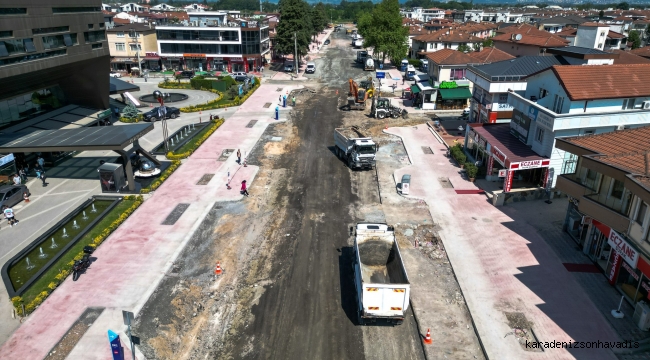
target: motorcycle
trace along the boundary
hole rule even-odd
[[[81,273],[87,269],[90,265],[91,261],[89,256],[94,252],[94,248],[89,246],[85,246],[83,250],[84,254],[81,260],[76,260],[73,266],[73,281],[77,281]]]

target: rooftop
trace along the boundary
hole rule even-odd
[[[145,24],[141,23],[129,23],[125,24],[117,25],[112,28],[107,28],[106,31],[108,33],[127,32],[131,30],[134,30],[138,32],[155,32],[155,26],[149,26]]]
[[[586,64],[587,61],[579,59],[571,58],[558,55],[553,55],[549,56],[524,56],[508,60],[496,62],[489,64],[473,66],[470,65],[468,68],[489,81],[520,81],[524,78],[535,73],[542,71],[556,65],[577,65]]]
[[[482,50],[478,52],[472,52],[468,54],[483,63],[490,63],[497,62],[514,59],[514,56],[505,52],[494,47],[487,47]]]
[[[517,162],[534,160],[547,159],[536,153],[529,147],[510,133],[510,123],[500,124],[469,123],[469,127],[481,136],[486,139],[491,146],[495,147],[507,157],[506,162],[506,166],[510,163]]]
[[[650,59],[640,56],[628,51],[618,50],[613,50],[612,53],[618,54],[618,58],[614,60],[614,64],[650,64]]]
[[[580,147],[594,153],[586,156],[592,159],[625,171],[635,176],[637,181],[650,192],[650,142],[647,141],[650,137],[650,127],[645,127],[611,132],[600,134],[574,137],[558,138],[558,141],[565,142]]]
[[[639,48],[629,51],[632,53],[636,55],[641,56],[646,58],[650,58],[650,46],[646,46],[646,47]]]
[[[443,49],[438,51],[426,54],[427,58],[438,65],[462,65],[472,63],[476,63],[477,59],[465,53],[456,50],[448,49]]]
[[[547,49],[547,53],[552,54],[559,55],[563,55],[575,58],[582,59],[614,59],[618,57],[618,55],[611,53],[592,48],[573,46],[568,46],[564,47],[551,48]]]
[[[560,82],[571,101],[636,97],[650,97],[650,64],[632,64],[630,65],[621,65],[553,66],[552,70]]]

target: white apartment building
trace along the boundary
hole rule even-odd
[[[149,9],[146,7],[139,5],[135,3],[126,3],[128,4],[120,5],[119,4],[118,9],[123,12],[143,12]]]
[[[242,71],[246,72],[253,71],[270,59],[270,45],[268,20],[252,20],[239,18],[236,22],[228,20],[228,14],[224,12],[200,11],[202,12],[189,12],[189,21],[185,21],[181,24],[156,27],[158,51],[165,67],[176,68],[235,72]]]
[[[555,147],[555,138],[603,133],[650,125],[650,65],[603,65],[595,66],[575,65],[555,66],[526,78],[527,86],[524,94],[508,90],[508,102],[524,120],[526,136],[525,143],[537,154],[550,160],[550,167],[555,169],[552,181],[554,185],[556,177],[565,172],[562,168],[567,156],[572,156]]]
[[[502,22],[507,23],[520,23],[524,22],[524,14],[520,13],[511,13],[508,11],[486,12],[483,10],[466,10],[465,12],[464,21],[466,22],[470,21],[479,23],[482,22],[487,22],[498,23]]]
[[[436,8],[425,9],[421,7],[413,7],[415,8],[401,9],[400,11],[400,15],[406,18],[418,20],[423,22],[427,22],[431,20],[440,19],[445,19],[445,10]]]
[[[151,7],[150,10],[153,11],[158,11],[162,12],[167,11],[177,11],[181,9],[167,4],[166,3],[162,3]]]

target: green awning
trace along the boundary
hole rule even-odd
[[[442,98],[443,99],[447,100],[462,99],[468,99],[472,97],[472,95],[468,87],[458,87],[460,88],[450,89],[439,89],[440,94]]]
[[[412,93],[415,94],[416,94],[420,92],[420,89],[415,85],[414,85],[410,87]]]

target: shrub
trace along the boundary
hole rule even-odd
[[[466,164],[465,162],[465,167],[467,174],[469,178],[476,178],[476,177],[478,173],[478,167],[472,163],[468,162]]]
[[[465,154],[461,151],[456,154],[456,160],[459,164],[463,164],[466,162],[467,158]]]
[[[216,90],[212,89],[203,89],[220,95],[220,97],[214,100],[206,102],[205,104],[195,105],[181,108],[180,111],[185,113],[190,112],[202,111],[214,109],[231,107],[240,105],[244,102],[259,88],[260,84],[259,79],[255,78],[255,83],[249,90],[241,99],[236,96],[232,102],[224,103],[220,103],[223,99],[223,94]]]

